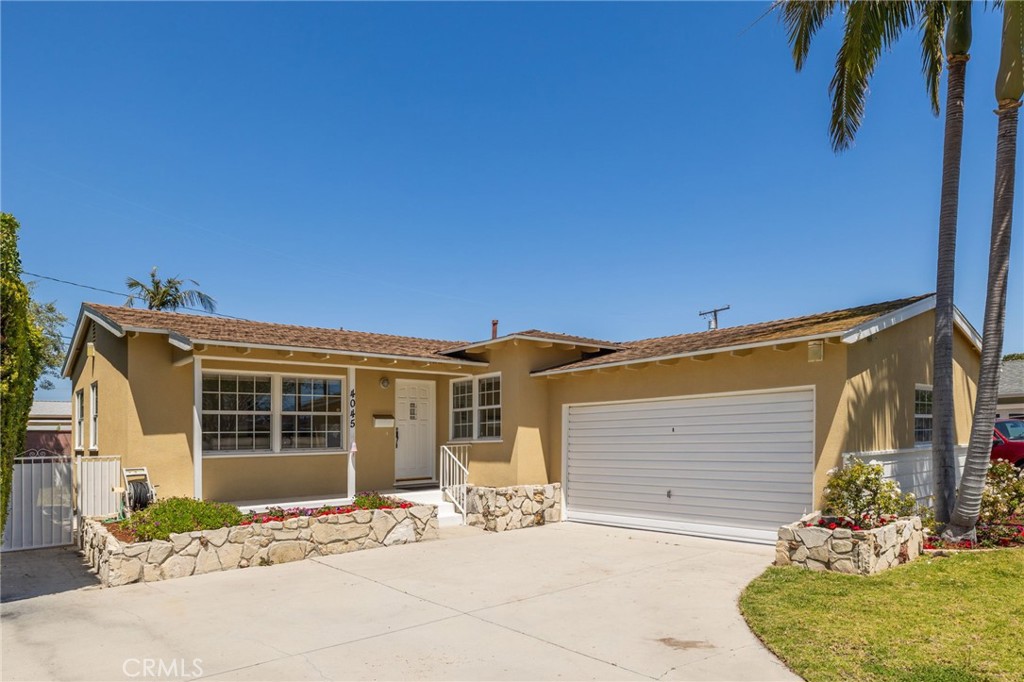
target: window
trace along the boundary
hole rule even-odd
[[[204,452],[233,451],[271,451],[272,384],[270,376],[218,375],[208,375],[203,376],[202,413],[202,446]]]
[[[82,449],[84,446],[84,391],[80,390],[75,393],[75,445],[76,449]]]
[[[91,383],[90,392],[90,449],[98,449],[98,383]]]
[[[501,379],[500,374],[451,381],[451,440],[482,439],[501,439]]]
[[[269,375],[209,374],[202,376],[202,447],[205,454],[239,452],[267,453],[330,450],[340,450],[344,445],[344,380],[336,377],[305,377]]]
[[[916,445],[924,445],[932,443],[932,387],[919,385],[915,388],[914,413],[914,440]]]
[[[281,450],[340,448],[342,443],[342,381],[338,379],[318,379],[287,377],[282,379],[281,404]]]
[[[473,420],[473,379],[452,382],[452,410],[451,427],[452,439],[472,439],[474,435]]]

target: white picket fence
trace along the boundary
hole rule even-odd
[[[932,468],[932,450],[928,448],[915,448],[902,450],[848,453],[843,454],[844,462],[853,457],[865,462],[876,461],[883,466],[885,479],[894,480],[900,485],[901,492],[912,492],[921,503],[931,507],[933,493]],[[958,486],[967,451],[967,447],[957,447],[955,451],[957,456],[958,465],[955,473]]]

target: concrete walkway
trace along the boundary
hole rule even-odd
[[[735,604],[741,589],[771,562],[774,548],[575,524],[556,524],[494,535],[463,528],[446,530],[442,540],[284,564],[110,589],[79,589],[3,603],[1,679],[105,680],[210,678],[225,680],[530,680],[643,679],[692,680],[796,680],[747,630]]]

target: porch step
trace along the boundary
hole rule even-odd
[[[434,487],[433,489],[409,491],[396,491],[395,495],[411,502],[436,505],[438,509],[438,527],[449,527],[462,525],[462,517],[452,503],[443,499],[440,489]]]

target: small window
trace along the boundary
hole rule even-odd
[[[915,390],[914,411],[914,439],[916,445],[931,445],[933,424],[932,417],[932,388],[928,386],[917,386]]]
[[[92,383],[90,389],[90,449],[98,449],[98,383]]]
[[[202,447],[204,452],[266,451],[271,449],[271,377],[261,376],[207,374],[202,379]]]
[[[75,393],[75,445],[76,449],[82,449],[84,446],[84,391],[80,390]]]
[[[341,378],[313,378],[283,377],[282,382],[281,405],[281,450],[304,450],[335,449],[342,447],[342,418],[343,388]]]
[[[451,383],[451,440],[488,439],[501,439],[501,378],[499,374],[456,380]]]

